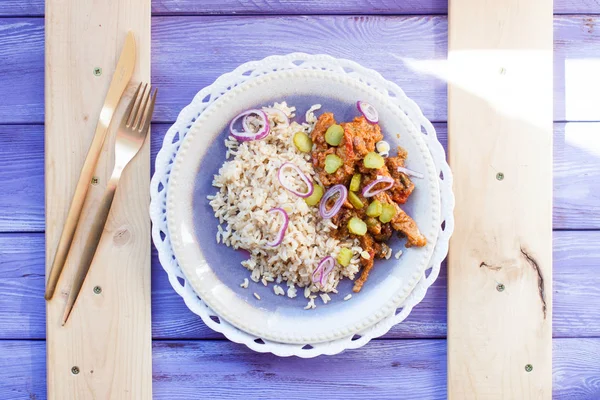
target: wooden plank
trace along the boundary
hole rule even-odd
[[[157,17],[153,18],[153,81],[158,82],[162,92],[154,121],[173,122],[180,110],[189,103],[198,90],[211,83],[220,75],[247,61],[262,58],[269,55],[303,51],[311,53],[328,53],[338,57],[350,58],[366,66],[379,70],[385,77],[398,83],[421,107],[429,118],[435,121],[447,121],[447,98],[446,83],[423,72],[429,69],[443,75],[447,50],[447,22],[444,16],[426,17],[375,16],[357,17],[345,16],[293,17]],[[600,107],[594,107],[587,94],[599,86],[596,62],[600,57],[600,33],[599,16],[562,16],[555,18],[554,64],[555,68],[554,117],[556,121],[577,120],[600,121]],[[0,80],[0,92],[9,94],[0,103],[0,123],[43,123],[43,21],[39,19],[0,19],[0,73],[5,79]],[[414,70],[395,58],[391,54],[413,61]],[[277,34],[277,39],[263,44],[262,37]],[[192,44],[203,47],[204,51],[190,51]],[[565,106],[565,92],[569,99],[569,106]],[[572,59],[585,59],[574,63]]]
[[[420,105],[426,115],[434,120],[445,120],[446,110],[446,83],[426,75],[417,74],[406,65],[394,58],[393,55],[416,60],[436,60],[442,63],[446,56],[447,42],[446,38],[447,26],[445,17],[350,17],[346,16],[320,17],[191,17],[183,18],[153,17],[153,80],[160,83],[163,96],[156,109],[155,121],[165,122],[174,120],[183,106],[187,105],[199,89],[209,84],[225,71],[229,71],[246,61],[260,59],[273,54],[283,54],[299,51],[310,53],[327,53],[335,57],[350,58],[367,67],[375,68],[387,78],[394,80]],[[201,46],[203,51],[190,51],[189,43],[193,39],[196,46]],[[266,44],[263,40],[265,35],[279,38]],[[226,39],[221,32],[228,32]]]
[[[244,397],[253,392],[254,398],[295,399],[318,398],[335,393],[335,398],[354,399],[374,398],[381,399],[416,399],[441,400],[446,398],[446,344],[444,340],[400,340],[396,341],[375,341],[362,348],[337,355],[305,360],[294,358],[277,358],[268,354],[257,354],[240,345],[225,341],[159,341],[153,343],[154,384],[154,399],[172,400],[175,392],[178,400],[198,399],[199,394],[209,398],[229,399]],[[554,358],[554,398],[574,400],[595,399],[600,398],[600,389],[597,378],[600,374],[600,365],[597,361],[600,354],[600,338],[590,339],[553,339]],[[44,355],[45,341],[0,341],[0,397],[4,400],[45,399]]]
[[[44,126],[30,126],[0,125],[0,185],[3,189],[0,193],[0,232],[15,231],[41,231],[45,230],[44,200]]]
[[[600,150],[596,138],[600,129],[600,123],[554,123],[554,186],[553,225],[555,229],[600,229],[600,204],[595,193],[600,193]],[[0,125],[0,165],[0,187],[5,188],[0,193],[0,232],[27,231],[39,232],[44,230],[43,175],[43,126]],[[161,145],[164,135],[170,125],[156,124],[153,130],[151,159],[153,161]],[[440,123],[435,124],[441,143],[446,146],[446,124]],[[20,156],[27,153],[26,158]]]
[[[377,0],[351,0],[342,2],[331,0],[298,0],[294,1],[274,0],[205,0],[201,2],[194,0],[154,0],[152,6],[152,15],[183,15],[246,14],[299,14],[303,15],[314,14],[446,14],[448,1],[444,0],[432,0],[425,2],[415,0],[403,1]],[[0,16],[44,16],[44,0],[3,0],[0,4]],[[600,4],[595,0],[556,0],[554,4],[554,14],[600,14]]]
[[[597,312],[600,301],[600,246],[600,232],[590,231],[556,231],[554,235],[554,317],[553,336],[558,337],[600,337],[600,317]],[[0,322],[0,339],[45,339],[45,317],[43,296],[44,278],[44,239],[41,233],[0,233]],[[155,250],[152,254],[152,334],[155,339],[217,339],[223,336],[206,327],[198,317],[187,309],[183,301],[173,290],[159,262]],[[384,338],[390,339],[409,338],[442,338],[446,336],[446,292],[447,288],[446,271],[444,266],[442,272],[436,283],[429,289],[426,297],[405,322],[393,328]]]
[[[450,243],[448,278],[448,399],[455,400],[488,398],[509,399],[550,399],[552,395],[552,127],[552,87],[553,33],[551,0],[482,2],[470,0],[455,0],[449,4],[448,91],[449,115],[448,121],[449,159],[454,175],[454,191],[456,196],[455,231]]]
[[[44,121],[44,20],[40,19],[21,18],[7,19],[0,18],[0,65],[0,92],[5,94],[0,102],[0,123],[40,123]]]
[[[124,171],[102,239],[80,295],[67,324],[62,327],[62,317],[74,272],[99,201],[114,164],[114,140],[116,128],[126,106],[123,101],[117,111],[95,174],[100,182],[91,187],[67,262],[53,300],[47,303],[47,353],[48,399],[110,398],[151,399],[150,256],[150,230],[148,213],[149,169],[149,140]],[[85,156],[92,139],[103,102],[128,30],[134,32],[137,45],[136,67],[133,82],[150,81],[150,0],[86,2],[74,0],[47,0],[46,5],[46,99],[45,153],[46,191],[46,273],[50,267],[66,215]],[[94,286],[102,287],[101,295],[93,293]],[[101,75],[92,73],[98,67],[102,69]],[[130,96],[138,83],[131,85]],[[76,366],[81,373],[71,373]]]

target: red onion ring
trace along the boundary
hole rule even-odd
[[[315,283],[319,282],[322,286],[329,274],[333,271],[335,265],[335,261],[332,256],[328,256],[322,259],[315,270],[312,275],[312,282]]]
[[[384,176],[378,176],[375,180],[371,182],[363,188],[362,195],[366,198],[372,197],[377,194],[392,188],[395,182],[393,178]],[[381,189],[373,190],[375,186],[380,183],[387,183],[387,186]]]
[[[289,223],[289,217],[285,210],[281,208],[274,208],[270,210],[269,209],[268,213],[274,213],[272,212],[280,213],[283,217],[283,221],[282,225],[277,234],[274,240],[267,243],[268,246],[275,247],[281,244],[283,240],[286,231]]]
[[[409,169],[404,167],[398,167],[397,170],[409,176],[411,176],[415,177],[419,179],[423,179],[424,177],[424,175],[422,173],[415,171]]]
[[[302,198],[306,198],[312,195],[314,188],[312,181],[302,172],[298,166],[290,162],[285,162],[287,163],[282,164],[278,172],[278,179],[281,184],[285,189]],[[294,170],[298,174],[301,179],[308,187],[307,192],[303,193],[296,190],[290,186],[284,176],[285,168],[290,168]]]
[[[374,124],[378,123],[379,119],[379,115],[377,110],[376,110],[374,106],[369,103],[362,101],[358,101],[357,103],[357,107],[358,109],[363,115],[368,122]]]
[[[230,122],[230,131],[231,135],[241,142],[245,141],[260,140],[266,137],[270,131],[270,126],[267,114],[264,111],[256,109],[250,109],[239,114]],[[253,132],[246,117],[253,114],[258,116],[262,123],[263,127],[256,132]],[[239,131],[234,128],[235,123],[242,117],[245,119],[241,122],[245,130]]]
[[[335,216],[339,211],[346,200],[348,195],[348,189],[344,185],[338,184],[330,188],[323,196],[320,202],[319,206],[319,210],[320,214],[323,219],[329,219]],[[328,200],[338,193],[339,197],[335,202],[331,209],[327,210],[327,204]]]
[[[283,120],[284,122],[277,125],[288,126],[289,124],[289,119],[285,113],[281,110],[274,108],[263,108],[264,111],[268,114],[273,114],[279,117],[278,119]]]

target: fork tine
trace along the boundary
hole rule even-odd
[[[121,127],[125,127],[130,116],[139,92],[141,87],[143,87],[141,81],[137,88],[126,109],[125,113],[123,114],[123,118],[121,122]]]
[[[145,83],[141,92],[138,92],[136,97],[135,99],[135,103],[130,113],[127,117],[127,121],[126,126],[128,127],[132,126],[135,121],[140,108],[140,105],[143,99],[146,94],[146,90],[148,86],[148,83]]]
[[[141,125],[140,131],[143,135],[147,130],[151,121],[157,95],[158,89],[154,89],[151,99],[150,99],[146,108],[143,115],[143,118],[140,125]]]
[[[151,94],[152,89],[152,85],[147,85],[147,91],[145,91],[139,108],[136,112],[135,119],[132,125],[132,129],[136,130],[140,128],[141,122],[141,120],[145,112],[147,104]]]

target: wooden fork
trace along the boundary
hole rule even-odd
[[[124,115],[117,133],[115,147],[115,166],[101,201],[91,229],[87,238],[82,256],[68,296],[66,307],[63,317],[62,326],[66,323],[76,301],[95,254],[105,226],[120,178],[124,169],[140,150],[147,136],[151,119],[154,109],[157,93],[157,88],[153,92],[150,85],[140,83]]]

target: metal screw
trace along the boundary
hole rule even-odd
[[[93,289],[94,293],[96,294],[100,294],[102,292],[102,288],[99,286],[95,286]]]
[[[498,172],[496,175],[496,179],[500,181],[502,181],[504,178],[504,174],[502,172]]]
[[[496,286],[497,291],[501,292],[505,290],[505,285],[501,283]]]
[[[533,370],[533,366],[531,364],[527,364],[525,367],[526,372],[531,372]]]
[[[98,67],[95,67],[93,71],[93,74],[96,76],[101,76],[102,72],[102,68]]]
[[[99,178],[94,176],[91,181],[92,186],[93,185],[97,185],[99,181]]]
[[[71,369],[72,374],[76,375],[79,374],[80,370],[79,367],[75,366],[74,365]]]

